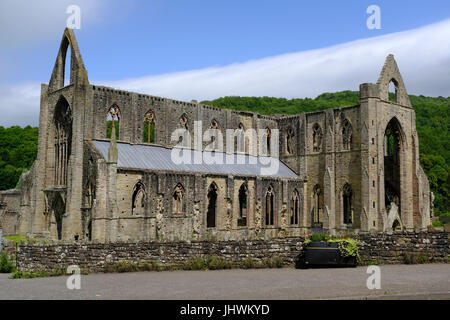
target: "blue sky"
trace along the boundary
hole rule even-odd
[[[37,125],[39,102],[36,86],[42,82],[48,82],[68,15],[65,11],[69,4],[78,4],[81,9],[81,29],[75,31],[91,83],[103,83],[156,95],[167,94],[178,99],[213,98],[228,94],[244,94],[301,97],[342,88],[334,85],[325,85],[312,91],[298,82],[298,91],[268,91],[265,85],[249,84],[249,90],[213,90],[192,88],[193,96],[179,92],[189,92],[189,87],[172,92],[173,84],[166,79],[181,72],[189,73],[194,70],[204,75],[205,71],[219,86],[228,80],[213,77],[221,67],[246,65],[272,57],[281,57],[296,53],[305,53],[312,62],[324,50],[363,39],[378,39],[404,31],[409,32],[450,19],[450,1],[374,1],[355,0],[337,1],[254,1],[214,0],[182,1],[66,0],[39,0],[31,2],[27,0],[2,0],[0,4],[0,94],[6,96],[15,90],[29,96],[27,102],[15,101],[13,97],[0,99],[0,109],[27,108],[34,115],[21,124],[18,111],[7,119],[0,120],[0,125],[11,125],[17,117],[17,123],[23,125],[27,123]],[[381,30],[369,30],[366,26],[367,6],[377,4],[381,10]],[[414,94],[449,95],[449,90],[430,89],[411,78]],[[376,70],[381,69],[383,59],[390,51],[398,49],[400,57],[408,55],[392,45],[386,45],[386,49],[373,58]],[[435,38],[436,51],[443,51],[447,49],[448,40]],[[163,88],[148,84],[157,80],[167,80],[167,87]],[[450,61],[450,51],[438,53],[440,61]],[[409,71],[409,65],[415,65],[404,58],[405,73],[414,74],[414,70]],[[443,39],[447,36],[448,24],[437,26],[436,30],[446,30],[442,34]],[[301,70],[315,73],[328,72],[323,66],[315,71],[311,68]],[[368,75],[366,81],[376,81],[377,73]],[[345,82],[351,90],[357,90],[357,86],[351,82]],[[363,79],[357,73],[353,72],[355,82]],[[426,57],[432,59],[434,52],[423,52]],[[409,39],[418,38],[417,34],[409,33]],[[402,60],[398,60],[402,72]],[[277,78],[276,67],[272,71]],[[430,36],[422,35],[426,40]]]

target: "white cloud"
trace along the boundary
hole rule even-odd
[[[117,81],[102,82],[112,87],[186,100],[194,99],[199,100],[215,98],[226,95],[291,97],[314,97],[321,93],[343,90],[358,90],[360,83],[376,81],[387,55],[391,53],[395,56],[409,93],[416,94],[450,96],[450,33],[450,19],[440,23],[405,32],[396,33],[383,36],[355,41],[327,48],[281,55],[222,67],[218,67]]]
[[[96,84],[188,101],[192,99],[201,100],[215,98],[228,95],[253,96],[298,97],[314,97],[321,93],[345,90],[358,90],[361,82],[376,82],[386,56],[391,53],[395,56],[409,93],[436,96],[450,96],[450,19],[442,22],[409,31],[355,41],[327,48],[287,54],[219,67],[212,67],[204,69],[115,81],[90,81]],[[13,90],[6,91],[6,96],[0,95],[0,109],[7,111],[21,107],[25,110],[34,110],[34,120],[31,124],[37,125],[39,105],[39,90],[34,89],[29,98],[19,97],[8,97],[8,93],[14,94]],[[26,118],[19,117],[19,110],[16,115],[0,119],[0,125],[22,124]]]

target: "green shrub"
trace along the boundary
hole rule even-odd
[[[308,238],[312,241],[328,241],[329,238],[327,234],[323,232],[313,232],[310,238]]]
[[[39,270],[31,272],[16,271],[12,274],[10,278],[14,279],[18,279],[22,278],[26,279],[35,278],[50,277],[61,276],[66,274],[66,272],[64,268],[58,268],[49,271],[45,270]]]
[[[183,264],[183,269],[186,270],[207,270],[207,264],[205,259],[201,257],[195,257],[197,258],[193,258],[187,261]]]
[[[257,264],[256,260],[255,262],[252,258],[247,258],[243,260],[241,266],[245,269],[249,269],[256,268],[258,264]]]
[[[439,220],[436,220],[432,222],[433,227],[443,227],[444,225],[444,223],[443,222]]]
[[[137,264],[133,262],[127,261],[118,261],[118,262],[110,264],[105,265],[104,270],[105,272],[110,273],[116,273],[135,272],[139,270],[139,269]]]
[[[206,262],[207,268],[207,269],[211,270],[230,269],[232,266],[232,264],[228,261],[226,259],[215,256],[209,256]]]
[[[359,254],[359,250],[358,246],[360,242],[358,240],[350,238],[344,239],[335,239],[333,238],[328,240],[328,242],[333,242],[338,243],[339,249],[342,256],[347,257],[357,257],[359,262],[360,261],[361,261]]]
[[[262,264],[264,268],[282,268],[283,266],[283,262],[282,258],[278,257],[275,257],[271,258],[267,258],[262,261]]]
[[[6,253],[2,253],[0,256],[0,273],[9,273],[14,272],[15,268],[11,260],[9,259],[7,254]]]

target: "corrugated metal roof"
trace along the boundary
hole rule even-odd
[[[297,174],[276,158],[268,157],[257,157],[246,155],[232,155],[220,152],[196,151],[185,149],[170,149],[158,146],[148,145],[136,145],[118,142],[118,167],[125,168],[157,170],[172,171],[186,171],[229,175],[270,176],[281,178],[297,178]],[[110,143],[106,141],[93,140],[93,144],[101,153],[105,159],[108,159],[108,151]],[[177,163],[177,160],[173,161],[171,156],[172,150],[178,154],[184,151],[184,155],[191,159],[190,163]],[[212,163],[208,164],[207,160],[212,158],[223,160],[223,164]],[[194,163],[194,159],[202,159],[201,163]],[[268,170],[271,166],[277,170]]]

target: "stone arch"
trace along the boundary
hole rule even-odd
[[[245,128],[243,124],[239,122],[238,128],[235,135],[236,139],[233,141],[235,141],[234,148],[238,153],[248,153],[249,138],[245,135]]]
[[[107,139],[111,139],[112,129],[113,124],[115,127],[116,139],[119,140],[120,132],[120,128],[121,114],[120,109],[115,102],[108,110],[106,116],[106,137]]]
[[[354,193],[353,189],[349,183],[345,183],[342,188],[341,192],[342,210],[342,220],[341,222],[346,225],[352,225],[354,222],[354,213],[353,215],[354,207]]]
[[[353,139],[353,129],[351,124],[349,120],[348,119],[344,119],[342,123],[341,135],[342,141],[342,149],[345,150],[351,150],[352,143]]]
[[[380,96],[381,100],[389,101],[389,85],[391,82],[395,84],[396,90],[396,103],[404,106],[411,107],[411,104],[401,75],[397,64],[392,54],[387,56],[384,65],[377,82],[379,88]]]
[[[408,195],[406,191],[408,188],[405,184],[405,171],[407,168],[406,157],[407,151],[406,136],[404,133],[403,128],[398,118],[394,116],[389,121],[385,127],[384,135],[383,154],[384,190],[384,203],[386,214],[391,215],[391,219],[398,214],[403,221],[401,223],[406,223],[410,217],[405,216],[408,212]],[[394,212],[393,208],[395,208],[398,212]],[[384,226],[389,228],[392,226]]]
[[[290,216],[290,224],[293,225],[298,225],[300,220],[300,199],[299,192],[295,188],[291,196]]]
[[[211,134],[211,138],[210,143],[211,150],[215,150],[219,149],[219,144],[223,142],[223,137],[221,142],[220,140],[221,140],[219,136],[221,133],[221,127],[219,123],[216,119],[212,119],[210,125],[209,130],[212,130]]]
[[[96,198],[95,185],[92,179],[89,179],[85,186],[84,190],[83,203],[83,207],[82,228],[84,232],[84,237],[91,241],[92,239],[92,211],[94,206],[94,202]]]
[[[323,218],[324,202],[323,191],[322,187],[318,184],[314,186],[312,194],[311,218],[311,223],[312,227],[322,227],[323,223]]]
[[[272,185],[269,185],[265,197],[265,225],[268,226],[273,226],[275,223],[275,194],[274,189]]]
[[[315,123],[312,128],[312,148],[313,152],[320,152],[322,148],[323,133],[322,132],[321,126],[317,123]]]
[[[395,219],[392,225],[392,231],[400,231],[402,230],[402,226],[400,221],[397,219]]]
[[[63,95],[61,95],[55,107],[53,120],[54,132],[54,148],[55,154],[54,158],[55,164],[54,181],[54,185],[59,186],[63,186],[67,185],[68,169],[69,161],[72,149],[72,123],[73,121],[72,110],[69,104]]]
[[[388,97],[389,101],[393,102],[398,103],[398,96],[399,86],[398,81],[394,78],[393,78],[389,81],[388,86]],[[395,87],[394,88],[394,97],[391,97],[391,86]]]
[[[212,182],[209,187],[208,190],[207,197],[208,201],[207,214],[207,228],[212,228],[216,227],[217,213],[218,192],[218,188],[215,182]]]
[[[57,235],[58,240],[62,240],[63,224],[63,219],[66,209],[65,203],[63,198],[62,198],[61,194],[57,193],[56,193],[54,198],[52,202],[52,209],[54,216],[56,225]]]
[[[145,208],[147,200],[147,194],[145,186],[140,180],[139,182],[137,182],[133,189],[132,198],[132,203],[131,214],[134,215],[144,215],[145,211]]]
[[[291,155],[295,153],[295,132],[292,126],[290,126],[286,129],[285,136],[285,147],[286,153]]]
[[[190,139],[189,128],[189,119],[186,113],[183,113],[180,117],[179,121],[178,128],[184,130],[182,134],[179,135],[178,140],[178,144],[181,146],[185,147],[189,147],[191,143],[189,139]]]
[[[145,115],[144,118],[144,123],[143,142],[148,143],[155,143],[155,137],[156,129],[155,131],[156,125],[156,118],[155,114],[152,110],[148,110]]]
[[[69,84],[73,84],[78,81],[84,84],[89,85],[88,81],[87,72],[84,66],[84,63],[79,50],[78,44],[72,29],[66,28],[62,37],[59,50],[49,83],[49,91],[55,91],[65,87],[65,82],[64,82],[66,75],[67,52],[70,46],[70,69],[70,80]]]
[[[247,226],[248,218],[247,220],[248,214],[249,196],[247,183],[243,182],[240,187],[238,192],[239,208],[238,226]]]

